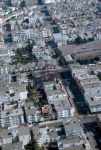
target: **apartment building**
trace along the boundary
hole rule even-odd
[[[68,118],[74,115],[75,110],[72,102],[72,99],[66,90],[61,80],[62,79],[56,79],[54,80],[49,82],[45,82],[44,85],[45,91],[47,96],[48,102],[49,104],[53,104],[56,110],[58,119],[67,118]]]

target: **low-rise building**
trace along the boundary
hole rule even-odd
[[[45,91],[47,96],[48,102],[48,103],[53,105],[57,114],[57,118],[60,119],[64,118],[68,118],[74,115],[75,110],[74,108],[72,99],[69,94],[68,91],[67,92],[61,80],[60,79],[56,79],[54,80],[49,82],[45,82],[44,85]]]
[[[46,126],[44,122],[44,124],[39,126],[39,128],[35,127],[33,127],[33,131],[35,134],[35,138],[36,138],[40,146],[44,145],[44,147],[48,147],[50,143],[51,144],[55,142],[57,143],[57,146],[59,150],[63,149],[64,150],[75,150],[73,149],[82,150],[93,150],[93,149],[90,144],[88,140],[87,139],[86,134],[85,134],[83,129],[80,125],[79,119],[78,121],[76,118],[73,118],[68,121],[64,122],[64,123],[60,121],[61,122],[57,121],[59,122],[54,121],[53,124],[49,123],[45,123],[48,125]]]
[[[101,82],[97,76],[92,69],[95,67],[92,68],[92,65],[81,65],[77,64],[75,65],[71,65],[71,69],[72,75],[77,84],[77,85],[79,88],[81,92],[84,96],[86,102],[89,108],[92,113],[99,112],[101,112],[101,100],[100,102],[101,98]]]
[[[22,109],[15,109],[15,110],[1,111],[0,114],[0,127],[5,128],[12,128],[16,126],[17,127],[24,124],[25,122],[24,121],[24,117]]]
[[[11,148],[11,149],[10,149],[11,150],[24,150],[24,146],[30,142],[31,138],[30,131],[29,127],[25,127],[23,126],[18,128],[13,127],[15,128],[10,128],[9,130],[5,129],[1,129],[0,134],[0,146],[4,149],[2,150],[6,150],[6,149],[8,150],[7,148],[8,145],[8,148],[12,147]],[[20,148],[18,147],[21,146]],[[12,148],[14,148],[16,149],[13,149]]]

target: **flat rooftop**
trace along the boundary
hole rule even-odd
[[[85,96],[86,100],[89,104],[91,106],[99,106],[100,105],[101,107],[101,86],[97,86],[95,87],[86,88],[85,91]]]
[[[91,54],[99,52],[100,55],[101,53],[101,40],[97,40],[99,41],[94,41],[89,43],[78,45],[73,44],[64,46],[62,48],[63,55],[65,56],[69,54],[73,54],[77,55],[81,53],[84,54],[89,52]]]
[[[56,80],[58,81],[52,80],[54,81],[44,82],[44,86],[46,94],[48,98],[49,103],[53,103],[52,102],[56,104],[58,106],[63,106],[65,109],[68,105],[69,108],[71,105],[69,101],[68,93],[67,92],[69,91],[66,91],[64,86],[61,80],[59,79]]]

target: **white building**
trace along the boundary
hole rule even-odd
[[[24,118],[22,109],[16,109],[12,111],[11,110],[9,111],[1,111],[0,114],[0,127],[5,128],[14,127],[15,126],[19,126],[24,124]]]
[[[71,65],[71,67],[72,75],[76,82],[79,88],[84,96],[85,100],[88,105],[89,108],[92,113],[101,112],[101,82],[98,78],[96,74],[97,70],[98,70],[101,68],[98,69],[98,66],[99,65],[81,65],[77,64],[79,65],[75,64],[77,65]],[[100,67],[100,64],[99,66]]]
[[[15,127],[11,129],[7,130],[8,129],[2,129],[2,131],[0,133],[0,146],[2,146],[4,150],[7,149],[4,147],[8,147],[7,146],[12,148],[10,150],[14,149],[11,147],[13,147],[15,148],[14,144],[13,146],[14,143],[16,144],[16,148],[18,150],[24,150],[24,146],[30,142],[31,138],[30,133],[30,129],[27,127],[22,127],[24,126],[17,128],[15,128]],[[18,149],[17,148],[17,144],[19,148],[19,143],[21,147]]]
[[[45,82],[44,85],[45,91],[47,96],[48,102],[49,104],[53,104],[55,107],[57,113],[58,119],[71,117],[72,116],[74,115],[75,110],[74,108],[72,99],[68,92],[68,90],[67,92],[61,80],[60,79],[56,79],[54,80],[49,82]]]

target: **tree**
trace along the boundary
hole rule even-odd
[[[2,147],[0,145],[0,150],[2,150]]]
[[[31,141],[25,146],[25,150],[41,150],[43,149],[39,146],[34,137],[33,131],[31,129],[30,131]]]
[[[79,35],[75,40],[75,44],[81,44],[86,42],[86,40],[81,38]]]
[[[22,2],[21,0],[20,7],[23,8],[26,6],[25,0],[23,0]]]

